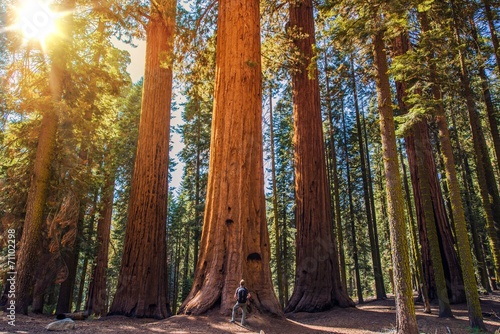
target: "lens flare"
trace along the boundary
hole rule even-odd
[[[71,11],[63,12],[54,11],[50,8],[53,0],[19,0],[15,6],[8,7],[12,14],[15,14],[11,17],[15,17],[12,24],[1,29],[0,33],[4,33],[9,31],[21,35],[23,39],[23,44],[32,44],[32,42],[38,43],[42,50],[45,52],[47,51],[47,40],[65,36],[58,25],[61,18],[71,13]]]
[[[28,0],[21,3],[21,6],[16,9],[18,21],[17,26],[22,33],[24,38],[28,40],[37,40],[44,43],[48,37],[57,32],[57,15],[51,11],[47,2],[45,1]]]

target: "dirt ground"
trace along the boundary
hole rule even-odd
[[[390,298],[382,301],[372,301],[347,309],[335,308],[327,312],[315,313],[299,313],[289,314],[283,319],[271,318],[250,314],[245,328],[229,322],[229,317],[213,312],[203,316],[175,316],[159,321],[148,319],[135,319],[119,316],[106,317],[76,322],[76,329],[69,331],[75,333],[93,334],[102,333],[206,333],[256,333],[275,334],[338,333],[355,334],[378,333],[389,333],[394,331],[395,321],[394,299]],[[454,319],[441,319],[437,317],[437,305],[433,305],[432,314],[426,314],[422,312],[423,306],[416,303],[417,318],[420,333],[433,334],[454,334],[477,333],[468,326],[467,310],[465,304],[453,305]],[[39,315],[16,315],[16,326],[12,327],[7,324],[6,314],[0,314],[0,334],[9,333],[48,333],[44,326],[53,321],[54,317]],[[497,293],[482,297],[481,303],[485,323],[490,333],[500,334],[500,293]]]

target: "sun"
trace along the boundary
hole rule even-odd
[[[15,7],[17,21],[15,25],[17,30],[21,32],[25,41],[39,41],[43,47],[49,38],[50,37],[58,32],[57,26],[57,22],[60,15],[52,11],[49,6],[50,5],[48,1],[40,0],[20,0],[19,5]]]

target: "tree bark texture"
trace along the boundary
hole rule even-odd
[[[485,329],[484,326],[474,270],[464,211],[462,201],[458,179],[456,173],[455,165],[448,127],[447,121],[442,107],[438,107],[436,115],[436,120],[438,127],[443,159],[445,164],[446,178],[448,185],[455,223],[455,228],[457,241],[457,245],[463,276],[465,293],[467,300],[469,319],[469,324],[473,327]]]
[[[401,178],[399,170],[393,112],[391,103],[390,82],[389,84],[387,57],[383,38],[384,34],[382,29],[373,35],[373,48],[376,71],[376,82],[381,135],[386,185],[388,217],[389,222],[394,278],[394,287],[396,298],[396,333],[417,334],[418,330],[413,301],[409,263],[407,232],[405,224],[404,204]]]
[[[311,0],[290,2],[290,32],[294,37],[294,44],[301,54],[301,63],[292,75],[294,125],[296,216],[296,273],[294,290],[286,309],[287,312],[313,312],[322,311],[337,305],[344,307],[355,305],[343,287],[340,277],[337,251],[332,230],[331,203],[327,180],[318,77],[317,68],[311,68],[311,61],[314,56],[312,47],[315,43],[314,29],[313,5]],[[306,35],[297,37],[298,32]]]
[[[146,32],[146,60],[137,152],[133,174],[123,254],[116,293],[109,314],[120,314],[139,317],[162,318],[169,316],[167,301],[166,256],[166,228],[168,185],[167,187],[170,122],[170,110],[172,91],[172,59],[164,56],[172,57],[175,22],[176,0],[167,0],[154,4]]]
[[[437,291],[436,290],[439,304],[439,317],[453,317],[450,305],[446,283],[442,257],[439,242],[434,209],[430,191],[430,182],[428,166],[424,162],[424,146],[422,136],[427,130],[427,125],[423,120],[416,123],[413,127],[417,157],[418,181],[420,185],[422,197],[422,205],[423,217],[425,221],[433,266]],[[429,147],[425,147],[425,149],[432,149]]]
[[[262,99],[259,0],[220,0],[219,6],[214,107],[212,119],[212,128],[207,196],[199,258],[192,289],[179,311],[186,314],[201,314],[216,307],[224,314],[229,314],[234,304],[234,292],[243,278],[251,294],[250,310],[281,316],[282,311],[273,289],[270,266],[270,242],[267,228],[264,189],[262,133]]]
[[[465,56],[460,51],[461,73],[460,77],[464,96],[466,100],[467,108],[472,136],[476,163],[477,175],[482,200],[486,218],[488,237],[495,265],[495,274],[498,279],[500,276],[500,246],[497,226],[500,225],[500,199],[497,184],[494,175],[483,131],[475,104],[468,71],[466,67]]]
[[[415,203],[419,228],[424,261],[424,270],[426,274],[427,285],[439,298],[440,290],[436,287],[434,278],[437,273],[432,269],[431,257],[435,255],[429,248],[430,237],[427,218],[425,218],[426,214],[433,220],[435,227],[430,226],[437,231],[438,242],[437,246],[441,254],[441,260],[439,265],[443,267],[450,303],[460,303],[465,302],[465,295],[458,257],[454,247],[455,242],[449,220],[446,212],[444,200],[441,190],[432,148],[428,126],[426,120],[418,120],[413,127],[413,133],[406,137],[408,160],[410,164],[410,169],[413,189],[415,194]],[[410,47],[409,40],[406,34],[401,34],[395,41],[395,54],[401,55],[407,52]],[[404,100],[406,93],[406,82],[396,83],[399,105],[403,112],[408,112]],[[426,184],[422,185],[421,169],[426,169],[422,175],[427,179]],[[426,213],[426,200],[431,202],[427,209],[432,210]],[[435,73],[431,69],[431,76]],[[423,186],[426,190],[422,191]]]
[[[421,252],[418,246],[417,239],[417,232],[415,220],[414,218],[413,207],[411,204],[410,188],[409,187],[407,174],[406,170],[406,166],[404,162],[402,149],[400,151],[400,155],[403,174],[403,182],[404,188],[407,204],[407,209],[410,217],[410,245],[413,250],[412,254],[415,267],[414,271],[417,278],[417,283],[419,284],[419,288],[424,306],[424,313],[431,313],[431,308],[430,304],[428,290],[429,292],[428,286],[423,274],[423,269],[421,257]]]

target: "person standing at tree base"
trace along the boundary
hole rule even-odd
[[[247,299],[251,298],[251,296],[247,289],[246,289],[244,280],[243,279],[240,281],[240,285],[236,290],[234,296],[236,300],[236,303],[233,308],[232,315],[232,319],[229,321],[234,324],[235,320],[235,315],[237,311],[238,307],[242,309],[242,314],[241,323],[242,327],[245,323],[245,319],[247,310]]]

